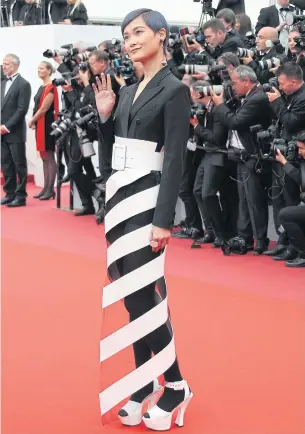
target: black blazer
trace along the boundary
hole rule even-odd
[[[51,0],[50,4],[51,4],[50,8],[50,12],[51,18],[53,23],[56,24],[60,21],[61,21],[62,17],[66,15],[68,7],[67,2],[66,0]]]
[[[164,228],[171,228],[182,176],[184,157],[189,135],[189,128],[191,105],[190,90],[172,74],[167,66],[156,74],[133,104],[134,99],[139,83],[122,88],[117,109],[115,114],[114,131],[116,136],[156,142],[158,152],[164,147],[164,162],[159,193],[152,224]],[[109,124],[113,121],[110,119],[102,128],[103,134],[109,132]]]
[[[303,11],[304,9],[305,11],[305,0],[292,0],[289,2],[297,7],[295,8],[297,8]]]
[[[213,149],[226,149],[226,145],[228,136],[228,128],[221,122],[219,112],[218,114],[215,107],[213,107],[211,111],[207,113],[206,118],[206,126],[198,124],[195,129],[194,133],[201,143],[204,143],[206,148]],[[211,161],[212,165],[219,166],[224,166],[227,160],[226,156],[222,154],[216,153],[208,154]]]
[[[68,6],[67,11],[64,17],[62,20],[66,19],[70,19],[73,25],[86,25],[88,20],[87,10],[84,4],[82,3],[72,12],[74,13],[70,14],[70,11],[72,11],[74,6],[72,5]]]
[[[226,38],[221,46],[216,47],[215,51],[212,54],[212,58],[216,59],[224,53],[230,52],[235,53],[236,53],[238,47],[244,48],[244,44],[240,37],[237,35],[227,35]]]
[[[25,4],[20,11],[19,16],[19,21],[23,21],[23,26],[30,25],[38,25],[42,24],[42,10],[40,5],[36,3],[31,3],[33,4],[29,5],[26,3]],[[24,9],[27,11],[25,18],[24,16]]]
[[[305,84],[297,91],[292,95],[281,97],[277,99],[271,103],[271,107],[276,116],[279,120],[283,126],[282,135],[282,139],[290,140],[301,131],[305,129]]]
[[[229,8],[230,9],[236,14],[245,13],[245,5],[244,0],[221,0],[216,10],[216,14],[221,10],[225,8]]]
[[[4,96],[6,81],[1,82],[1,123],[7,127],[11,132],[5,135],[5,140],[9,143],[26,142],[26,128],[25,117],[28,111],[31,97],[31,86],[20,74],[16,79],[15,79],[5,97]]]
[[[274,5],[268,7],[260,9],[260,15],[259,15],[255,30],[256,34],[264,27],[271,27],[276,28],[279,24],[280,23],[279,18],[279,12],[276,6]],[[290,11],[295,12],[295,7],[291,5],[290,4],[289,9]]]
[[[216,109],[216,111],[220,117],[221,122],[227,126],[229,130],[233,130],[237,131],[241,142],[247,152],[251,154],[257,153],[258,146],[257,144],[256,133],[250,132],[250,127],[255,125],[260,124],[265,128],[269,127],[271,123],[271,110],[269,104],[269,100],[266,94],[262,91],[260,87],[255,87],[245,99],[242,105],[234,111],[229,109],[225,104],[219,105]]]
[[[252,68],[255,72],[260,83],[263,84],[268,83],[269,80],[275,76],[273,73],[268,70],[264,70],[260,68],[258,61],[272,59],[270,58],[277,57],[276,47],[272,47],[270,51],[266,54],[262,56],[258,56],[257,60],[253,60],[247,65]]]

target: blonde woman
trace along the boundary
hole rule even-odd
[[[59,100],[57,88],[52,83],[51,76],[53,72],[53,65],[45,60],[38,65],[38,76],[42,81],[42,85],[38,90],[34,98],[35,105],[33,113],[33,117],[29,122],[29,127],[36,130],[36,143],[37,151],[39,152],[43,162],[44,180],[44,189],[34,197],[41,200],[47,200],[55,198],[54,186],[56,175],[55,146],[55,137],[50,135],[52,130],[51,125],[58,117],[59,107]]]
[[[67,0],[68,8],[67,7],[67,12],[64,18],[59,24],[74,25],[86,25],[88,20],[87,10],[85,6],[82,1],[83,0]]]

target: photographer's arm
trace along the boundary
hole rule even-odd
[[[284,172],[292,179],[298,184],[301,185],[301,171],[300,169],[295,167],[294,165],[287,161],[287,160],[284,155],[279,151],[281,150],[277,150],[276,161],[283,165]]]
[[[209,147],[213,148],[218,149],[226,142],[227,136],[227,131],[221,123],[220,118],[218,114],[214,112],[213,119],[213,128],[209,129],[199,124],[196,127],[194,131],[201,141],[208,143]]]
[[[305,113],[305,100],[300,100],[296,101],[293,105],[293,110],[287,110],[287,102],[281,97],[280,97],[271,102],[271,107],[273,111],[282,124],[288,132],[294,133],[297,129],[301,129],[304,127]]]

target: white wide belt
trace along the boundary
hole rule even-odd
[[[142,140],[122,138],[120,137],[115,137],[115,142],[113,146],[112,161],[112,166],[113,170],[123,171],[127,168],[131,169],[140,170],[162,171],[164,156],[164,154],[159,152],[155,152],[157,145],[156,143]]]

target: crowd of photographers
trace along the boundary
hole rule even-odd
[[[199,29],[171,28],[167,53],[167,63],[172,72],[190,88],[193,103],[188,144],[185,156],[185,167],[179,195],[185,206],[186,217],[172,237],[193,240],[192,248],[212,242],[215,248],[221,248],[224,254],[245,254],[251,250],[256,255],[266,255],[284,263],[289,267],[305,267],[305,208],[301,203],[305,201],[305,89],[303,74],[305,67],[305,16],[288,13],[284,27],[260,27],[255,35],[252,31],[240,33],[236,30],[236,15],[229,9],[222,9],[216,17],[203,23]],[[143,75],[141,64],[133,64],[125,53],[123,44],[118,40],[104,41],[98,46],[80,50],[70,45],[64,46],[59,50],[47,50],[43,55],[56,61],[62,78],[53,80],[53,84],[62,88],[62,109],[57,120],[52,126],[60,151],[61,183],[71,179],[76,184],[83,207],[76,215],[96,214],[97,223],[103,222],[105,184],[111,172],[113,130],[101,133],[99,114],[96,109],[95,96],[92,85],[101,73],[110,74],[113,90],[119,98],[121,88],[137,82]],[[267,234],[269,218],[273,218],[278,235],[276,247],[270,248]],[[93,141],[98,141],[99,177],[95,174],[91,159],[94,153]],[[287,30],[286,44],[282,44],[278,36]],[[98,212],[94,209],[92,197],[98,200]],[[69,172],[64,176],[63,156]],[[273,208],[273,217],[268,215],[270,204]]]

